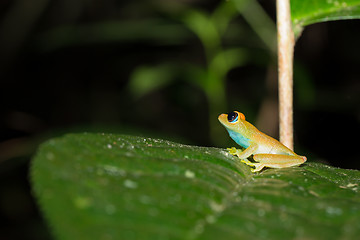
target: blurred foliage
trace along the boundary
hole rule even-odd
[[[163,87],[171,82],[171,80],[175,78],[173,75],[175,66],[173,65],[164,65],[166,64],[155,67],[155,66],[151,67],[145,66],[137,67],[133,72],[130,78],[129,83],[129,90],[134,97],[138,98],[143,96],[150,92],[151,92],[159,88]]]
[[[174,75],[171,79],[176,80],[175,76],[181,72],[187,72],[185,79],[199,87],[205,92],[209,106],[209,113],[210,135],[213,142],[218,144],[223,142],[219,136],[222,130],[219,126],[217,120],[217,115],[226,109],[225,79],[231,69],[244,65],[249,62],[248,53],[247,49],[236,47],[225,47],[223,43],[224,37],[231,27],[230,26],[233,19],[239,16],[240,13],[244,12],[247,20],[263,40],[266,45],[270,47],[270,51],[274,51],[275,28],[271,23],[270,19],[256,1],[221,1],[220,3],[211,14],[195,9],[195,8],[187,10],[180,14],[180,18],[184,23],[200,40],[204,49],[206,60],[206,66],[187,65],[179,71],[171,71]],[[171,70],[167,72],[165,81],[164,75],[160,76],[155,75],[165,72],[160,70],[166,68],[170,65],[167,62],[167,67],[154,67],[154,71],[148,70],[149,77],[145,77],[144,74],[139,74],[145,69],[135,70],[136,74],[130,79],[130,89],[138,89],[144,94],[143,88],[146,81],[147,89],[150,92],[158,87],[162,87],[164,82],[169,82]],[[158,78],[151,81],[150,78],[157,76]],[[176,69],[176,63],[173,63],[173,69]],[[246,14],[251,11],[251,16]],[[256,18],[250,17],[256,15]]]

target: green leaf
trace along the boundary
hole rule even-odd
[[[299,34],[304,26],[315,23],[329,21],[333,20],[356,19],[360,19],[360,0],[291,0],[291,15],[294,28],[295,35]]]
[[[140,66],[135,69],[130,78],[129,85],[128,84],[129,90],[135,98],[139,98],[153,91],[165,86],[171,82],[171,81],[175,80],[174,73],[176,69],[174,65],[168,64],[162,64],[164,65],[152,66]]]
[[[211,62],[209,64],[209,69],[212,71],[216,72],[216,74],[220,77],[218,78],[224,79],[227,73],[232,69],[236,67],[244,65],[246,62],[246,54],[247,54],[245,50],[240,48],[228,48],[228,49],[220,51],[219,51],[217,55],[215,55]]]
[[[183,20],[184,24],[198,36],[204,46],[205,49],[208,53],[210,59],[213,54],[220,47],[221,37],[216,24],[207,13],[197,10],[192,10],[187,11],[184,15]]]
[[[300,167],[281,169],[268,169],[258,174],[251,173],[249,167],[241,163],[223,149],[189,146],[161,140],[120,135],[102,134],[72,134],[43,143],[33,161],[31,172],[34,193],[57,239],[225,239],[356,239],[360,233],[360,196],[359,191],[360,171],[339,169],[320,164],[308,163]]]

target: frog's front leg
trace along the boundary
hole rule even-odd
[[[255,166],[255,170],[251,170],[254,171],[261,166],[256,166],[258,165],[262,165],[259,163],[254,163],[250,162],[247,158],[254,154],[255,151],[257,150],[258,146],[257,144],[251,144],[250,146],[243,151],[239,149],[233,148],[235,147],[229,148],[228,149],[230,154],[238,156],[241,160],[241,162],[242,162],[250,166]],[[259,171],[265,166],[262,166],[258,171]]]
[[[254,160],[260,163],[254,163],[255,169],[252,171],[255,172],[259,171],[264,167],[279,168],[283,168],[300,165],[306,161],[306,157],[298,156],[299,155],[294,156],[290,155],[272,154],[255,154],[253,157]]]
[[[233,148],[235,147],[229,148],[228,149],[230,154],[238,156],[239,158],[244,160],[248,158],[249,157],[254,154],[258,147],[258,145],[256,144],[251,144],[250,146],[243,151],[239,149]]]

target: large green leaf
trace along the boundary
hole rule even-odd
[[[34,159],[31,170],[33,189],[42,210],[57,239],[235,239],[356,239],[360,234],[360,196],[359,191],[360,171],[339,169],[320,164],[308,163],[300,167],[281,169],[268,169],[258,174],[251,173],[249,167],[241,163],[223,149],[189,146],[156,139],[106,134],[72,134],[56,139],[50,140],[42,145]]]
[[[300,32],[304,26],[314,23],[334,20],[355,19],[360,18],[360,0],[291,0],[291,15],[294,26],[294,30],[297,35]]]

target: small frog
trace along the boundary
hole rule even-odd
[[[238,156],[244,164],[255,167],[251,172],[256,172],[261,171],[264,167],[277,168],[283,168],[300,165],[308,159],[304,156],[299,156],[291,150],[275,139],[261,132],[254,126],[245,120],[245,115],[237,111],[233,111],[228,114],[221,114],[218,119],[222,125],[224,125],[230,136],[235,142],[245,149],[243,151],[234,147],[228,149],[230,154]],[[252,155],[255,162],[255,164],[246,159]]]

